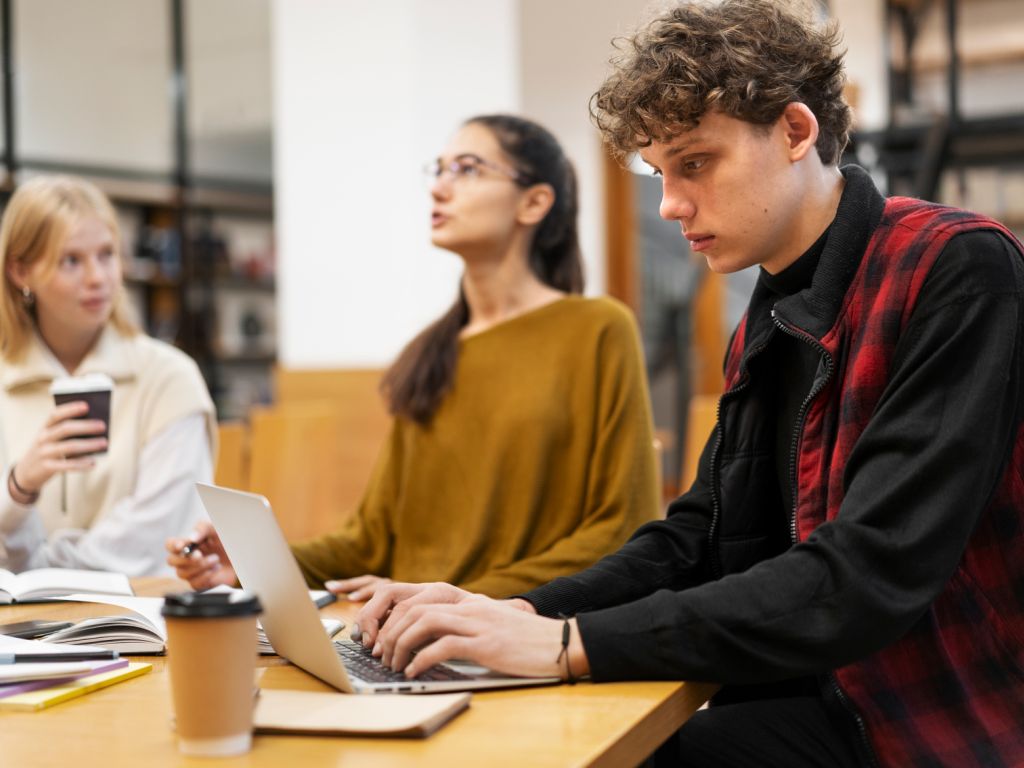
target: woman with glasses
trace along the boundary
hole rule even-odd
[[[46,567],[111,570],[135,576],[169,574],[162,546],[167,536],[186,528],[205,516],[194,489],[195,480],[210,480],[215,429],[213,405],[196,364],[181,352],[140,332],[133,322],[122,283],[119,228],[114,207],[99,189],[80,178],[42,175],[21,184],[7,202],[0,228],[0,269],[4,275],[0,299],[0,466],[5,472],[0,497],[0,568],[17,571]],[[50,383],[69,375],[101,377],[112,383],[108,425],[84,398],[55,406]]]
[[[457,299],[446,313],[411,341],[384,377],[383,391],[396,418],[358,512],[335,533],[292,546],[309,585],[366,600],[384,580],[446,581],[493,596],[513,595],[590,564],[622,543],[636,526],[658,514],[650,409],[636,327],[627,309],[612,300],[581,298],[583,280],[576,228],[577,198],[574,170],[553,136],[537,124],[514,116],[490,115],[467,120],[431,167],[431,242],[460,256],[465,267]],[[217,535],[204,524],[189,539],[168,540],[169,562],[197,590],[236,580]],[[200,543],[187,555],[179,554],[191,541]]]

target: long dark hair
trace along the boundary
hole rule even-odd
[[[583,275],[576,223],[578,207],[575,171],[554,136],[540,125],[520,117],[499,114],[473,117],[463,125],[482,125],[490,130],[519,173],[516,183],[525,188],[542,183],[550,185],[555,193],[554,203],[537,228],[530,246],[528,264],[538,279],[552,288],[569,293],[581,293],[583,286]],[[427,424],[452,385],[458,354],[459,332],[469,321],[469,309],[460,286],[459,295],[451,308],[410,342],[384,376],[381,388],[393,415],[406,417],[422,424]]]

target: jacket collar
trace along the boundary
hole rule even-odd
[[[882,217],[885,201],[867,172],[854,164],[840,169],[846,181],[835,217],[829,229],[820,259],[809,287],[774,304],[777,317],[788,325],[801,329],[820,340],[834,325],[849,287],[860,265],[871,238]],[[759,280],[751,296],[746,319],[745,348],[751,349],[765,342],[774,329],[768,314],[773,300],[765,285]]]
[[[73,375],[81,375],[89,373],[106,373],[116,382],[123,382],[134,378],[136,374],[133,362],[133,347],[130,337],[124,336],[112,326],[108,324],[93,347]],[[7,391],[69,375],[36,332],[30,341],[24,357],[18,364],[0,366],[0,385]]]

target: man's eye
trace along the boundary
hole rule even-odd
[[[706,164],[707,160],[706,158],[698,158],[689,160],[683,162],[683,169],[688,172],[693,172],[701,169]]]

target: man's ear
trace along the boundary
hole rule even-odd
[[[555,200],[555,191],[549,184],[539,183],[526,189],[519,202],[517,219],[523,225],[535,225],[542,221],[553,205]]]
[[[779,120],[786,138],[790,160],[795,162],[801,160],[814,150],[819,133],[818,121],[812,111],[804,104],[800,102],[792,102],[787,104]]]

